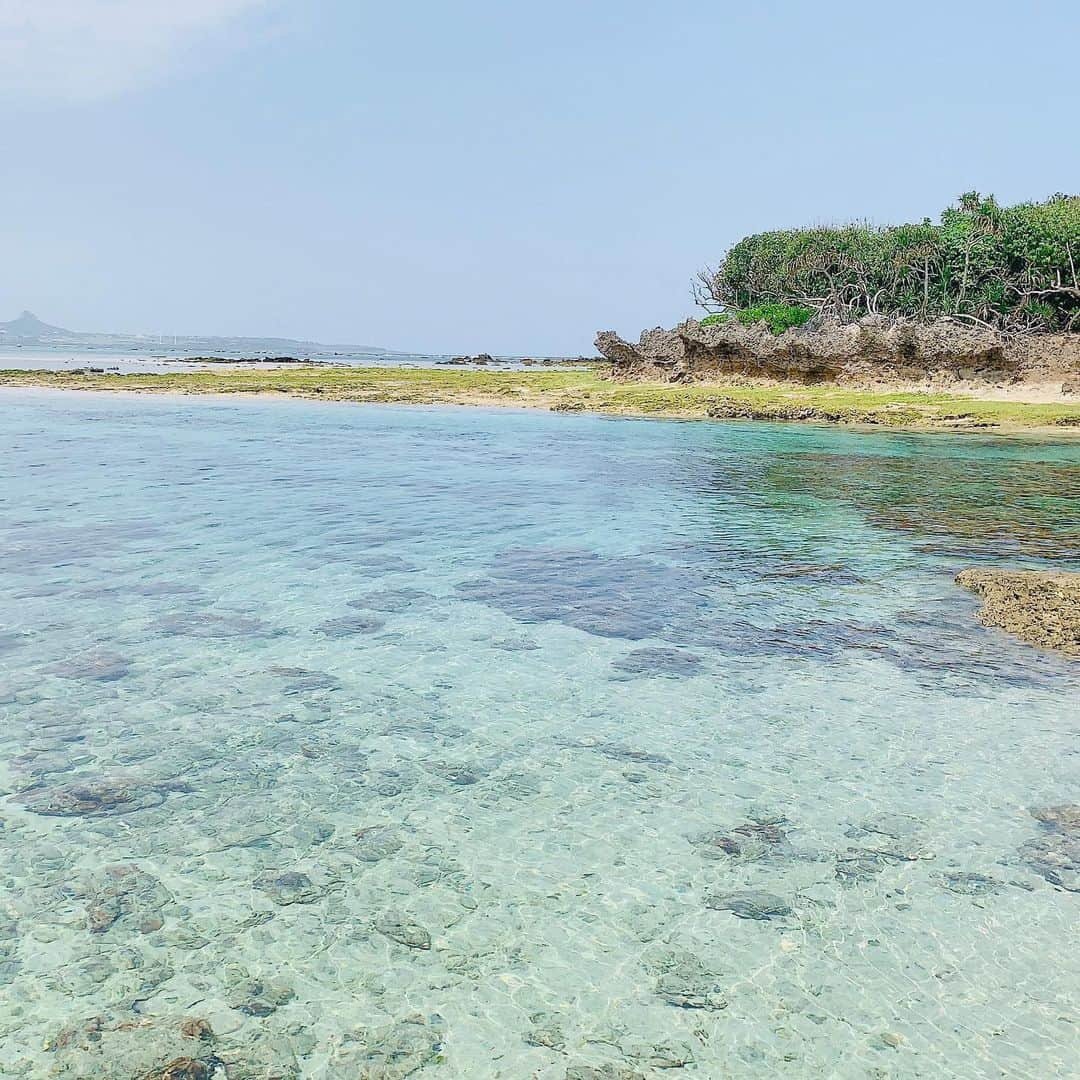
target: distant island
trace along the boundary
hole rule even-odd
[[[272,337],[232,337],[189,335],[152,335],[110,332],[78,332],[44,322],[31,312],[24,310],[16,319],[0,323],[0,346],[135,350],[140,351],[171,351],[212,356],[304,356],[343,353],[377,356],[407,355],[397,351],[369,345],[351,346],[333,346],[315,342]]]

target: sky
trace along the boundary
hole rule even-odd
[[[613,328],[626,336],[694,314],[689,280],[744,235],[770,228],[855,220],[883,223],[934,217],[963,191],[977,189],[1011,203],[1080,189],[1079,2],[1069,0],[858,3],[548,0],[544,3],[308,0],[0,0],[0,321],[29,308],[46,321],[79,330],[279,336],[439,353],[590,355],[596,330]]]

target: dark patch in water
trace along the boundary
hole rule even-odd
[[[703,664],[700,656],[678,649],[659,647],[647,647],[633,650],[612,663],[613,668],[618,671],[633,675],[648,676],[686,676],[696,674]]]
[[[81,679],[99,681],[114,681],[126,677],[130,671],[130,660],[122,655],[103,649],[95,649],[77,655],[44,668],[44,672],[64,679]]]
[[[201,612],[187,612],[168,616],[156,622],[156,627],[162,634],[200,638],[258,637],[272,637],[282,635],[284,631],[270,626],[258,618],[235,613]]]
[[[415,588],[404,587],[397,589],[385,589],[375,590],[348,602],[349,607],[365,610],[372,610],[387,613],[401,613],[423,600],[430,599],[430,595]]]
[[[490,605],[525,623],[557,621],[598,636],[636,640],[664,635],[666,630],[695,616],[706,601],[695,592],[701,583],[698,575],[683,569],[663,565],[638,556],[602,556],[591,551],[531,549],[507,552],[494,563],[487,578],[461,583],[457,589],[465,598]]]
[[[385,621],[375,616],[359,614],[328,620],[316,627],[316,631],[328,637],[335,638],[342,638],[350,636],[374,633],[382,629],[385,625]]]

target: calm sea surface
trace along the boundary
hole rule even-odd
[[[0,399],[0,1075],[135,1080],[182,1058],[173,1077],[318,1078],[479,1077],[626,1080],[637,1077],[1075,1077],[1080,1056],[1080,839],[1056,806],[1080,802],[1080,668],[976,625],[976,601],[951,583],[958,569],[981,561],[1080,569],[1080,444],[861,434],[812,427],[628,421],[531,413],[193,401],[17,392]]]

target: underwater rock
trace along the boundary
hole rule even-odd
[[[751,822],[736,827],[729,831],[715,831],[688,838],[702,857],[710,859],[728,858],[740,862],[748,862],[787,852],[786,834],[780,827],[781,820],[776,823]]]
[[[612,667],[618,671],[634,675],[653,676],[688,676],[697,673],[703,664],[700,656],[679,649],[659,647],[647,647],[633,650],[613,662]]]
[[[1069,831],[1080,831],[1080,804],[1062,804],[1060,805],[1038,808],[1031,811],[1033,817],[1041,823]]]
[[[566,1045],[566,1036],[560,1019],[545,1013],[537,1013],[530,1017],[531,1026],[524,1035],[524,1040],[528,1045],[544,1047],[558,1051],[564,1050]]]
[[[764,921],[792,915],[794,910],[783,898],[769,892],[758,890],[746,890],[727,893],[712,894],[706,897],[705,904],[711,909],[721,911],[729,911],[738,918]]]
[[[107,1018],[99,1016],[62,1029],[46,1042],[45,1051],[55,1055],[55,1062],[48,1075],[73,1080],[211,1080],[220,1064],[214,1050],[214,1035],[206,1029],[192,1027],[191,1018],[168,1017],[150,1019],[133,1013]]]
[[[946,890],[962,895],[975,896],[990,895],[999,891],[1005,883],[990,876],[975,872],[957,871],[948,871],[935,876]]]
[[[503,553],[491,567],[488,578],[460,583],[456,589],[466,599],[484,603],[526,623],[557,621],[598,636],[638,640],[662,635],[666,627],[696,616],[704,604],[698,592],[701,582],[697,574],[634,556],[604,556],[588,550],[528,549]]]
[[[565,1080],[646,1080],[645,1074],[636,1071],[625,1067],[609,1064],[603,1064],[598,1066],[584,1065],[569,1066],[565,1073]]]
[[[1046,880],[1052,884],[1073,892],[1080,892],[1080,806],[1071,803],[1034,809],[1031,814],[1043,824],[1042,834],[1021,845],[1019,852],[1020,858]]]
[[[395,854],[403,848],[404,842],[399,831],[391,826],[382,825],[358,829],[354,834],[357,844],[355,850],[359,859],[368,862],[378,862]]]
[[[403,1080],[435,1061],[442,1050],[444,1023],[438,1015],[426,1019],[420,1016],[412,1016],[385,1026],[347,1036],[342,1046],[331,1062],[332,1076],[347,1080]]]
[[[1008,570],[979,567],[962,570],[956,577],[957,584],[972,591],[984,601],[977,618],[984,625],[1003,629],[1029,644],[1063,653],[1080,659],[1080,573],[1059,571]]]
[[[381,731],[382,736],[404,736],[422,741],[443,742],[456,740],[468,734],[466,729],[451,722],[432,719],[398,720]]]
[[[579,740],[559,740],[559,744],[567,748],[591,750],[613,760],[655,766],[667,766],[672,764],[671,759],[663,755],[613,742],[603,741],[587,737]]]
[[[359,614],[327,620],[316,627],[316,631],[330,638],[342,638],[355,635],[375,633],[384,628],[385,621],[375,616]]]
[[[649,966],[657,973],[655,992],[670,1005],[685,1009],[718,1010],[726,1008],[728,1003],[716,973],[708,969],[696,955],[686,950],[675,950],[664,953]]]
[[[21,967],[21,962],[19,958],[20,933],[17,921],[0,911],[0,986],[7,984],[17,975]]]
[[[228,1001],[229,1007],[251,1016],[262,1017],[268,1016],[296,997],[293,989],[281,980],[252,978],[242,981],[231,990]]]
[[[115,681],[123,678],[130,673],[131,661],[120,654],[104,649],[94,649],[76,655],[65,660],[51,665],[43,669],[46,673],[67,679],[82,679],[98,681]]]
[[[182,784],[151,784],[120,777],[73,782],[59,786],[29,789],[21,798],[28,810],[39,815],[69,817],[77,816],[96,817],[111,814],[124,814],[161,805],[169,793],[191,790]]]
[[[431,599],[430,594],[415,588],[403,587],[374,590],[348,602],[347,606],[363,610],[372,610],[387,613],[402,613],[422,600]]]
[[[284,686],[284,693],[292,695],[310,691],[338,689],[341,684],[339,679],[328,673],[320,671],[315,671],[297,667],[274,666],[269,669],[269,674],[286,678],[290,681]]]
[[[88,930],[94,934],[104,934],[111,931],[146,934],[162,929],[165,911],[173,902],[172,896],[159,880],[134,864],[109,866],[96,876],[85,891]]]
[[[915,860],[926,854],[922,843],[923,823],[909,816],[891,813],[879,813],[849,827],[844,834],[849,838],[863,840],[866,849],[900,860]]]
[[[430,772],[456,786],[471,786],[483,780],[488,771],[484,766],[478,763],[461,763],[441,761],[426,761],[423,766]]]
[[[260,619],[235,613],[223,613],[208,611],[195,611],[175,614],[159,619],[155,625],[158,631],[166,635],[213,639],[235,637],[272,637],[282,635],[284,631],[273,628]]]
[[[838,856],[834,870],[835,877],[841,884],[848,885],[861,884],[872,880],[889,866],[896,865],[899,860],[882,852],[851,848],[847,854]]]
[[[526,651],[538,651],[541,647],[538,643],[526,637],[508,637],[491,642],[491,647],[503,651],[513,652]]]
[[[385,798],[392,798],[400,795],[414,787],[417,782],[417,777],[410,771],[395,769],[383,769],[371,774],[367,781],[367,787],[376,794]]]
[[[419,950],[430,950],[432,945],[431,935],[427,930],[401,913],[391,911],[379,915],[373,922],[374,929],[384,936],[406,947]]]
[[[322,897],[324,890],[317,886],[306,873],[294,871],[264,874],[255,880],[254,886],[267,894],[272,901],[280,906],[314,903]]]
[[[626,1057],[637,1064],[653,1069],[676,1069],[683,1068],[695,1062],[695,1053],[692,1044],[684,1040],[673,1040],[657,1043],[638,1043],[622,1048]]]

